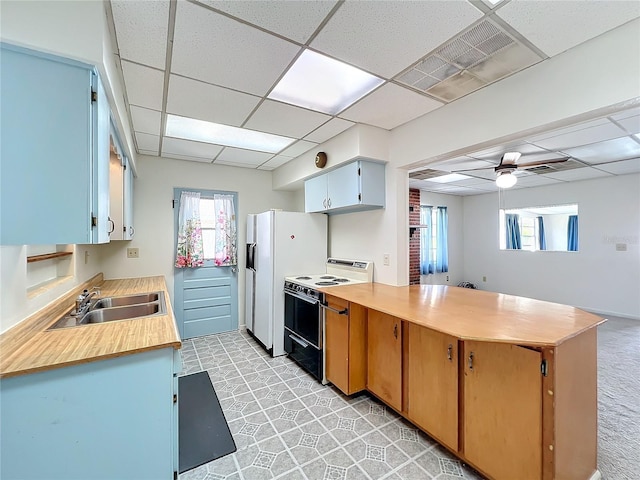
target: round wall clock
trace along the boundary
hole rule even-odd
[[[325,152],[318,152],[315,158],[315,163],[316,167],[321,168],[323,168],[326,164],[327,160],[327,156]]]

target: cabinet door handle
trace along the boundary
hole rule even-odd
[[[326,210],[327,206],[327,199],[325,199],[327,198],[323,199],[323,206]]]
[[[132,236],[133,236],[135,231],[134,227],[130,226],[129,229],[129,235]]]
[[[470,353],[468,359],[468,364],[469,370],[473,370],[473,363],[474,355],[473,351],[471,352]]]
[[[109,235],[115,230],[115,224],[113,220],[108,217],[108,221],[111,225],[111,229],[107,232]]]
[[[331,205],[331,200],[329,197],[328,202],[328,206],[330,209]]]
[[[394,331],[393,333],[395,338],[397,339],[398,337],[398,326],[396,323],[394,327]]]
[[[453,348],[452,344],[449,344],[448,346],[447,353],[447,357],[449,361],[452,361],[452,352]]]

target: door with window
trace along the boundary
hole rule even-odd
[[[238,330],[237,245],[237,218],[235,213],[237,208],[237,193],[233,192],[175,188],[174,193],[174,229],[176,241],[174,252],[174,265],[179,264],[181,268],[174,266],[174,311],[181,338],[185,339],[228,331]],[[184,266],[185,262],[175,257],[179,249],[179,240],[181,201],[186,204],[184,193],[192,193],[190,197],[191,207],[197,208],[202,241],[199,265],[195,267]]]

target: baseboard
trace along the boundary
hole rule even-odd
[[[625,319],[640,321],[640,316],[636,316],[618,312],[614,312],[601,310],[596,310],[588,308],[582,307],[576,307],[581,309],[605,318],[610,316]]]
[[[599,470],[596,469],[594,473],[592,475],[589,480],[601,480],[602,478],[602,476]]]

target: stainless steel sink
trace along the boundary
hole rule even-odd
[[[160,313],[160,306],[158,302],[154,302],[120,307],[106,308],[90,311],[83,316],[78,323],[78,325],[83,325],[87,324],[108,322],[118,320],[137,318],[144,317]]]
[[[152,292],[154,293],[149,293],[125,296],[106,297],[98,300],[90,309],[93,310],[122,306],[133,305],[153,302],[157,302],[162,292]]]
[[[74,310],[70,311],[48,328],[49,330],[122,320],[126,320],[166,314],[166,305],[163,291],[123,296],[106,297],[98,300],[92,305],[87,313],[80,317],[73,315]]]

